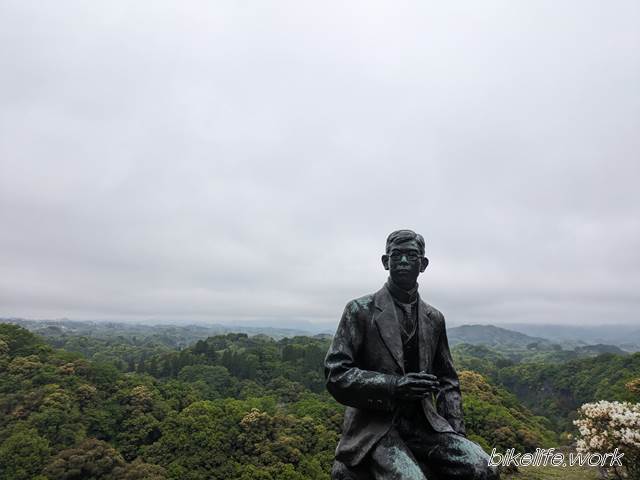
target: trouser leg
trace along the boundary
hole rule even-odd
[[[433,432],[419,438],[411,438],[407,443],[414,455],[426,464],[429,471],[439,478],[461,480],[499,480],[499,475],[496,467],[488,467],[489,457],[480,446],[463,436],[453,433],[445,433]]]
[[[386,435],[382,437],[372,449],[368,458],[371,475],[374,480],[427,480],[421,469],[417,460],[412,452],[393,426]]]

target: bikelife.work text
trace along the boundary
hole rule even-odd
[[[514,466],[518,467],[535,466],[549,466],[560,467],[575,466],[608,467],[621,467],[624,454],[619,452],[617,447],[613,453],[569,453],[567,458],[563,452],[556,452],[554,448],[548,449],[536,449],[535,453],[516,453],[514,448],[507,450],[504,454],[496,452],[495,447],[491,453],[489,461],[489,466]]]

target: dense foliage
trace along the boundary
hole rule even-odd
[[[501,370],[498,376],[499,381],[518,396],[521,401],[535,412],[548,417],[559,430],[571,430],[576,411],[582,404],[600,400],[619,401],[633,401],[635,396],[625,387],[626,383],[640,376],[640,352],[630,355],[604,354],[597,357],[574,360],[562,364],[542,363],[525,363],[512,366]]]
[[[344,408],[325,392],[322,365],[329,341],[325,336],[272,339],[268,336],[231,333],[199,339],[186,348],[172,347],[171,337],[159,342],[145,337],[133,339],[119,333],[98,338],[65,334],[40,337],[19,326],[0,323],[0,479],[17,480],[99,479],[274,480],[328,479],[335,447],[339,438]],[[558,443],[558,438],[547,419],[533,414],[510,392],[495,382],[520,365],[492,350],[458,346],[457,354],[459,365],[460,374],[469,436],[485,448],[529,450]]]

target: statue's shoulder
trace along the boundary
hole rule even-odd
[[[373,307],[374,301],[375,293],[367,294],[349,301],[346,308],[353,314],[356,314],[363,311],[368,311]]]
[[[421,306],[432,320],[436,321],[440,323],[444,323],[444,316],[438,309],[421,299],[420,300]]]

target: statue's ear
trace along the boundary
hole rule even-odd
[[[423,257],[421,260],[420,273],[424,272],[427,267],[429,263],[429,261],[427,257]]]
[[[382,255],[381,259],[383,266],[385,270],[389,270],[389,256],[385,254],[386,255]]]

